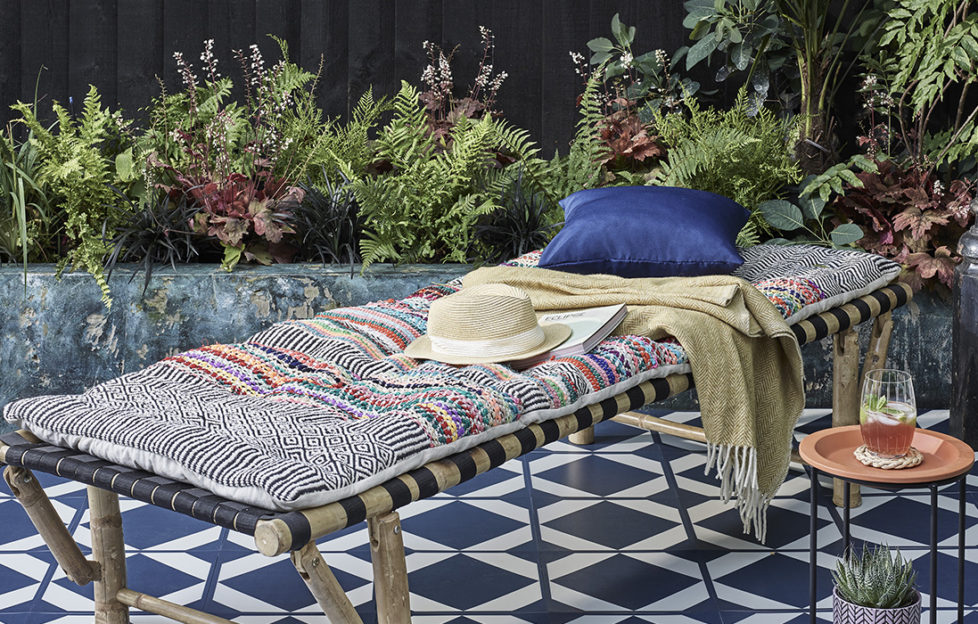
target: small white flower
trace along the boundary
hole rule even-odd
[[[633,55],[629,52],[624,52],[621,57],[621,63],[623,67],[627,69],[630,68],[633,60]]]

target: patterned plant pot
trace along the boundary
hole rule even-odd
[[[921,624],[921,598],[919,592],[915,592],[916,598],[912,604],[904,607],[888,609],[873,608],[854,604],[847,601],[838,594],[837,588],[833,588],[833,624]]]

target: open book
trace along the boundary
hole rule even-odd
[[[572,311],[538,314],[539,324],[560,323],[569,326],[573,331],[568,339],[553,349],[530,358],[509,362],[509,365],[516,369],[528,368],[554,357],[563,357],[582,354],[590,351],[613,332],[626,316],[627,308],[625,304],[620,304]]]

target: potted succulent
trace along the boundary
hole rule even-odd
[[[868,546],[859,557],[852,552],[840,559],[833,573],[835,584],[833,595],[833,624],[919,624],[921,620],[921,597],[915,586],[916,574],[909,560],[904,560],[898,551],[892,551],[886,546]]]

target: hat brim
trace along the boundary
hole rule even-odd
[[[541,354],[558,346],[567,340],[573,332],[569,326],[558,323],[540,324],[545,336],[544,341],[535,348],[518,353],[494,357],[482,355],[462,356],[463,355],[441,353],[433,350],[429,336],[425,335],[420,337],[407,346],[404,350],[404,354],[415,359],[426,359],[454,365],[466,365],[492,363],[500,363],[529,358]]]

